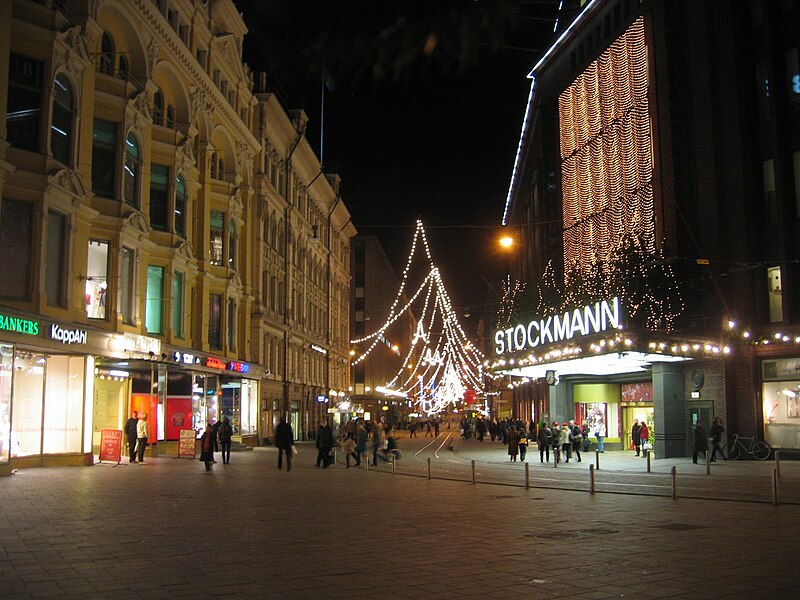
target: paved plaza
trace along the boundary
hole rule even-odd
[[[249,598],[625,598],[789,598],[796,594],[796,546],[800,533],[800,506],[665,497],[484,484],[392,474],[385,465],[369,471],[336,465],[326,470],[315,469],[313,444],[302,442],[292,472],[278,471],[274,448],[234,453],[230,465],[217,464],[209,476],[199,461],[166,457],[149,459],[145,465],[27,469],[0,480],[0,598],[139,598],[208,597]],[[484,463],[503,460],[503,448],[458,442],[441,460],[454,461],[476,452]],[[403,439],[407,469],[422,461]],[[788,478],[797,472],[798,463],[786,463]]]

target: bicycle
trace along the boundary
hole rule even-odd
[[[727,455],[728,460],[737,460],[743,456],[747,455],[757,460],[765,460],[771,455],[771,447],[765,442],[758,441],[755,437],[743,437],[733,433],[732,441],[727,444],[723,449],[723,456]]]

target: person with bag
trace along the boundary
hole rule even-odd
[[[229,419],[226,415],[222,421],[217,431],[219,438],[222,452],[223,464],[229,464],[232,441],[233,429]],[[213,460],[213,453],[212,455],[212,462]]]
[[[582,437],[582,447],[584,452],[589,452],[590,448],[590,441],[589,436],[590,434],[588,425],[588,421],[584,419],[580,428],[580,432]]]
[[[572,433],[567,422],[563,422],[559,432],[559,442],[561,446],[561,450],[565,459],[564,462],[569,463],[571,456],[571,451],[573,443],[573,438]]]
[[[639,433],[640,442],[642,450],[642,457],[647,457],[650,448],[649,437],[649,429],[645,421],[640,424]]]
[[[282,470],[283,455],[286,455],[287,472],[291,471],[291,462],[294,452],[294,441],[292,428],[286,421],[285,417],[281,417],[280,422],[276,428],[275,433],[275,445],[278,449],[278,469]]]
[[[549,462],[550,454],[550,447],[552,443],[552,431],[543,419],[539,424],[537,432],[537,441],[540,457],[540,463],[545,462],[545,457],[547,462]]]
[[[355,455],[356,442],[351,438],[347,437],[340,441],[340,446],[345,456],[346,468],[350,468],[350,458],[353,457],[357,459],[359,458]]]
[[[641,426],[638,419],[636,419],[632,427],[631,432],[632,443],[634,447],[635,451],[637,457],[640,456],[641,442],[641,438],[640,434]]]
[[[524,428],[518,430],[519,437],[518,442],[520,461],[523,462],[526,460],[526,456],[528,445],[528,439]]]

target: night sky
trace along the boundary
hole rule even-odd
[[[250,30],[245,43],[245,60],[254,71],[267,70],[270,85],[287,108],[304,108],[309,117],[307,137],[319,155],[323,60],[325,69],[323,163],[327,172],[338,172],[342,179],[341,194],[359,233],[378,235],[399,277],[409,252],[416,218],[424,220],[435,263],[440,268],[454,306],[475,315],[482,305],[497,301],[501,278],[507,270],[508,260],[497,248],[496,242],[530,86],[527,73],[552,40],[552,24],[558,3],[545,0],[402,2],[283,0],[268,2],[235,0]]]

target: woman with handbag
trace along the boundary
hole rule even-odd
[[[642,450],[642,457],[647,457],[650,446],[649,439],[649,429],[645,421],[643,421],[640,426],[639,433],[640,442]]]

